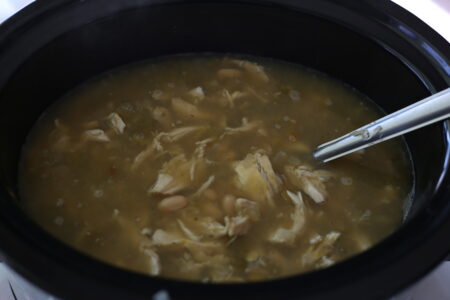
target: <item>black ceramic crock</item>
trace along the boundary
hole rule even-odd
[[[334,1],[330,0],[226,1],[92,0],[39,0],[0,26],[0,256],[14,272],[49,294],[66,299],[150,299],[160,291],[174,299],[373,299],[387,297],[415,282],[443,260],[450,251],[450,216],[449,132],[447,122],[428,127],[406,136],[414,164],[416,179],[414,203],[409,218],[399,230],[368,251],[325,270],[261,283],[229,284],[201,284],[156,278],[125,271],[99,262],[69,248],[39,229],[20,209],[17,193],[17,167],[20,150],[28,131],[44,109],[69,90],[93,76],[118,66],[163,55],[206,52],[246,54],[280,59],[314,68],[350,84],[371,98],[389,113],[432,93],[448,87],[450,83],[450,47],[446,41],[418,19],[389,1]]]

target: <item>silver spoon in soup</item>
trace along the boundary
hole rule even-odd
[[[374,145],[434,123],[450,118],[450,87],[442,91],[386,116],[329,142],[319,145],[313,153],[314,158],[323,162],[327,162],[354,152]]]

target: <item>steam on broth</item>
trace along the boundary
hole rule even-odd
[[[407,155],[399,142],[387,142],[323,165],[318,165],[311,157],[312,150],[319,144],[348,132],[379,117],[380,113],[362,96],[343,84],[307,69],[262,59],[243,60],[231,57],[204,57],[169,58],[135,65],[105,74],[69,94],[46,112],[34,127],[23,150],[20,168],[20,187],[24,208],[44,229],[71,246],[98,259],[123,268],[156,276],[208,282],[231,282],[265,280],[327,267],[367,249],[390,234],[401,224],[404,202],[411,187]]]

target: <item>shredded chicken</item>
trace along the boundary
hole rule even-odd
[[[274,243],[281,244],[293,245],[296,239],[301,232],[304,227],[305,221],[305,213],[304,204],[301,192],[297,192],[297,195],[287,190],[287,194],[292,201],[295,207],[295,211],[291,214],[292,224],[290,229],[283,228],[279,228],[270,236],[269,241]]]
[[[176,234],[169,233],[161,229],[157,229],[154,233],[151,241],[152,245],[161,247],[164,246],[184,246],[190,248],[194,248],[206,251],[212,251],[216,250],[217,251],[221,250],[224,246],[220,243],[212,242],[199,242],[189,239],[184,238]]]
[[[248,122],[249,121],[245,118],[243,118],[242,121],[242,126],[234,128],[228,127],[225,128],[225,133],[221,136],[223,137],[227,135],[229,135],[239,133],[249,132],[261,127],[262,123],[260,121],[256,121]]]
[[[215,238],[219,238],[227,236],[231,237],[232,239],[246,234],[249,230],[251,228],[252,222],[248,215],[240,215],[232,217],[226,216],[224,219],[224,224],[217,221],[212,218],[208,217],[201,219],[199,222],[205,231],[202,233],[206,236]]]
[[[205,98],[205,94],[202,88],[203,87],[196,87],[188,92],[188,94],[196,100],[200,100],[200,101],[204,99]]]
[[[143,253],[147,255],[149,257],[150,275],[151,275],[155,276],[160,274],[161,272],[161,265],[160,260],[158,254],[154,251],[150,249],[146,248],[147,249],[143,249]]]
[[[160,142],[165,142],[170,143],[175,142],[188,135],[201,130],[203,130],[206,128],[203,126],[188,126],[186,127],[180,127],[173,130],[167,133],[166,132],[162,132],[158,134],[155,138],[157,141],[156,145],[160,145],[162,143]],[[160,146],[156,146],[158,150],[163,150],[158,148],[160,148]]]
[[[246,95],[246,93],[238,91],[233,91],[235,92],[231,93],[226,89],[224,89],[222,93],[222,94],[225,98],[227,100],[228,104],[231,108],[233,108],[235,104],[235,100],[240,98]]]
[[[335,243],[341,235],[341,233],[334,231],[327,233],[323,239],[323,240],[317,243],[311,245],[302,256],[302,265],[307,266],[319,262],[318,267],[322,267],[324,262],[320,263],[319,261],[324,258],[328,259],[328,263],[332,260],[328,256],[332,253],[333,249]]]
[[[234,217],[228,218],[225,219],[228,226],[228,235],[232,237],[233,236],[239,236],[244,235],[247,233],[251,226],[251,222],[249,217],[247,216],[238,216]]]
[[[195,159],[191,165],[190,170],[189,172],[191,181],[194,181],[195,177],[195,172],[197,163],[197,159],[196,161]]]
[[[166,246],[176,244],[181,244],[186,243],[189,241],[185,239],[184,238],[174,234],[169,233],[161,229],[156,229],[152,237],[152,244],[158,246]]]
[[[110,127],[118,134],[122,134],[124,132],[126,125],[124,121],[122,119],[117,113],[113,112],[114,113],[109,114],[107,118],[109,122]]]
[[[251,221],[257,221],[260,219],[261,213],[259,208],[259,204],[253,201],[243,198],[237,198],[235,204],[235,208],[239,215],[243,216],[247,216],[249,217]]]
[[[88,130],[83,133],[83,138],[86,140],[100,142],[109,142],[110,140],[110,139],[103,130],[99,129],[91,129],[93,130]]]
[[[196,146],[196,148],[194,152],[197,157],[199,158],[203,158],[205,155],[206,147],[210,144],[216,140],[213,138],[208,138],[203,140],[195,142]]]
[[[183,182],[177,182],[172,176],[168,174],[160,173],[158,176],[156,181],[149,191],[149,193],[154,194],[158,194],[171,195],[181,190],[187,186],[187,184]]]
[[[199,222],[205,230],[203,233],[204,235],[209,236],[216,238],[227,236],[234,238],[246,234],[250,228],[253,222],[259,220],[260,216],[259,206],[258,203],[242,198],[238,198],[235,204],[236,208],[237,216],[226,216],[224,219],[224,224],[217,221],[210,217],[202,218]]]
[[[208,161],[204,159],[206,148],[209,144],[215,140],[214,138],[209,138],[202,140],[195,143],[196,147],[194,151],[194,154],[191,160],[190,175],[191,182],[192,181],[194,181],[197,167],[202,166],[204,166]]]
[[[322,241],[323,240],[322,236],[318,234],[314,234],[309,240],[310,244],[315,244]]]
[[[213,175],[211,175],[200,187],[193,195],[193,197],[196,197],[201,196],[204,191],[209,188],[214,181],[215,180],[215,176]]]
[[[236,65],[242,68],[249,73],[252,77],[265,83],[269,82],[269,78],[265,72],[263,67],[256,63],[251,62],[249,61],[233,59],[231,62]]]
[[[191,161],[188,161],[185,157],[183,153],[179,155],[174,157],[163,165],[157,180],[152,190],[156,193],[167,194],[171,194],[176,192],[188,186],[190,182],[190,178],[189,173]]]
[[[199,222],[203,227],[205,230],[205,235],[212,236],[210,237],[218,238],[226,236],[228,232],[229,223],[225,219],[225,224],[220,224],[222,223],[218,222],[212,218],[208,217],[202,218]]]
[[[177,219],[177,223],[178,223],[181,229],[186,236],[186,237],[190,239],[190,240],[197,241],[197,242],[201,240],[201,237],[192,232],[180,219]]]
[[[285,172],[292,184],[299,188],[310,197],[313,201],[317,203],[321,203],[326,200],[327,194],[325,186],[323,182],[328,179],[323,172],[314,171],[304,166],[300,166],[295,168],[291,166],[285,166]]]
[[[274,206],[273,197],[279,190],[281,184],[281,180],[275,173],[267,155],[259,153],[248,154],[244,160],[238,161],[233,164],[233,168],[237,175],[235,179],[235,185],[245,193],[246,193],[249,198],[262,203],[269,201],[268,202]]]
[[[325,268],[330,266],[334,264],[335,262],[335,260],[330,258],[326,256],[323,256],[316,264],[317,267],[320,268]]]
[[[156,181],[153,186],[149,189],[148,194],[155,194],[172,195],[186,188],[190,185],[191,181],[190,176],[190,169],[192,162],[187,160],[183,154],[174,157],[169,161],[165,163],[160,171]]]
[[[180,127],[173,130],[169,132],[162,132],[156,135],[151,144],[145,149],[138,154],[135,158],[133,162],[132,169],[136,169],[147,159],[151,157],[153,153],[157,151],[161,152],[164,151],[163,143],[172,143],[177,141],[188,135],[200,131],[206,128],[202,126],[188,126],[186,127]]]

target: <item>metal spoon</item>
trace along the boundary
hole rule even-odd
[[[336,139],[318,146],[313,155],[315,159],[323,162],[327,162],[351,153],[371,146],[428,125],[445,119],[450,118],[450,87],[442,91],[395,112]]]

